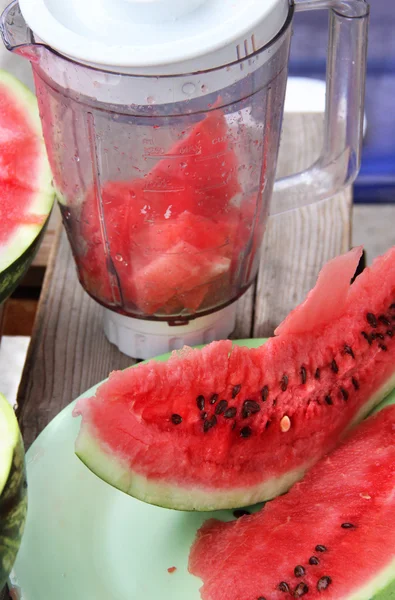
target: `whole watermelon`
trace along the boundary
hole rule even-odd
[[[20,544],[26,518],[27,504],[27,488],[24,461],[24,448],[17,421],[13,409],[1,393],[0,396],[0,590],[2,589],[13,566]]]

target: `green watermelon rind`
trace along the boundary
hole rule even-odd
[[[91,435],[89,430],[84,426],[82,435],[78,438],[76,446],[76,454],[83,463],[99,478],[121,491],[146,503],[175,510],[184,511],[198,510],[200,512],[206,512],[216,510],[237,508],[258,503],[263,497],[271,499],[287,491],[296,481],[300,480],[312,464],[306,462],[302,468],[285,474],[267,481],[263,485],[255,487],[247,492],[245,488],[234,488],[226,491],[222,489],[218,493],[210,489],[184,489],[157,481],[150,481],[142,475],[131,469],[127,463],[120,458],[115,459],[97,440],[96,435]],[[199,508],[191,509],[190,497],[192,497],[194,506],[198,504]]]
[[[15,561],[22,538],[27,512],[27,490],[23,444],[16,418],[13,410],[4,397],[0,393],[0,412],[3,422],[7,429],[9,446],[5,454],[0,454],[1,461],[0,470],[4,477],[5,481],[2,487],[0,497],[0,591],[6,581]]]
[[[54,202],[54,190],[52,184],[52,176],[47,156],[44,142],[36,97],[29,89],[16,78],[6,71],[0,69],[0,83],[6,85],[20,106],[35,133],[41,141],[41,157],[36,180],[33,184],[36,191],[35,196],[30,206],[31,215],[46,217],[42,224],[30,224],[20,225],[6,243],[0,247],[0,281],[2,281],[6,271],[10,269],[7,274],[7,279],[16,280],[20,274],[20,263],[15,265],[17,273],[12,277],[13,266],[27,251],[28,255],[36,250],[37,240],[45,225],[46,219],[50,213]]]
[[[193,489],[185,489],[158,481],[149,480],[141,474],[133,470],[122,457],[115,456],[111,450],[98,442],[98,438],[86,423],[82,424],[76,443],[75,450],[77,456],[94,474],[107,483],[127,494],[147,503],[171,509],[184,511],[195,510],[202,512],[224,509],[231,509],[256,504],[264,499],[269,500],[287,491],[291,486],[302,478],[306,472],[321,456],[311,458],[299,468],[259,485],[248,488],[237,488],[217,491],[210,489],[197,488]],[[352,427],[369,415],[388,395],[395,387],[395,372],[372,396],[359,411],[344,434]],[[168,354],[157,358],[157,360],[167,360]],[[193,498],[193,508],[192,503],[187,500]]]
[[[48,217],[43,227],[29,247],[22,253],[18,259],[13,262],[10,266],[0,273],[0,304],[10,296],[18,285],[33,261],[37,253],[46,230],[49,219]]]

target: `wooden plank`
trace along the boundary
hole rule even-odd
[[[352,190],[348,189],[332,198],[286,213],[270,217],[264,239],[261,262],[258,276],[253,331],[253,337],[271,336],[275,328],[292,309],[302,301],[315,282],[320,269],[327,260],[349,249],[351,242],[351,220]],[[278,167],[278,176],[284,176],[303,169],[310,165],[318,156],[322,144],[323,120],[322,115],[289,115],[284,124]],[[275,194],[272,203],[276,202]]]
[[[3,333],[3,328],[5,317],[5,303],[4,301],[1,305],[0,303],[0,343],[1,345],[1,340]]]
[[[61,221],[60,211],[56,204],[54,207],[45,233],[39,249],[32,263],[32,267],[46,267],[48,263],[52,247],[55,243],[56,235],[57,230]]]
[[[394,204],[382,205],[378,204],[374,205],[356,205],[353,209],[353,245],[364,245],[367,256],[367,263],[370,264],[375,257],[382,254],[392,246],[395,245],[395,202]]]

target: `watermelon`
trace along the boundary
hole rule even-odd
[[[24,449],[17,422],[13,409],[1,393],[0,396],[0,591],[4,585],[15,560],[20,544],[25,522],[27,502],[25,470],[24,465]]]
[[[191,572],[204,581],[201,594],[202,600],[280,600],[287,597],[334,600],[345,599],[351,600],[390,599],[395,595],[395,529],[393,525],[395,514],[395,407],[391,406],[365,421],[332,453],[318,462],[300,483],[296,484],[289,493],[272,501],[256,514],[243,516],[236,521],[225,523],[213,519],[206,522],[200,530],[191,551],[189,566]]]
[[[326,265],[314,289],[303,304],[288,317],[276,336],[256,350],[233,346],[230,341],[215,342],[202,349],[185,349],[176,353],[165,363],[150,362],[122,372],[113,372],[108,380],[99,387],[94,397],[80,400],[74,414],[83,418],[76,446],[77,455],[96,474],[112,485],[144,501],[181,510],[209,510],[244,506],[272,498],[284,492],[326,453],[335,446],[346,429],[363,418],[394,387],[395,333],[395,246],[350,284],[363,249],[357,248]],[[306,331],[301,331],[299,313],[305,314],[307,306],[311,318],[306,320]],[[326,303],[327,297],[332,297],[335,306]],[[335,280],[339,290],[332,292]]]
[[[49,213],[52,207],[54,194],[51,183],[51,175],[42,136],[41,125],[35,96],[21,83],[7,72],[0,70],[0,303],[12,292],[32,261],[40,243]]]
[[[182,133],[165,154],[144,177],[123,181],[105,181],[99,191],[95,188],[89,189],[82,204],[80,238],[87,241],[86,247],[76,254],[80,279],[85,288],[97,299],[109,308],[120,307],[130,314],[163,316],[212,308],[227,303],[239,291],[233,280],[239,275],[236,266],[251,237],[257,197],[242,198],[238,177],[238,160],[232,144],[230,131],[223,112],[217,109]],[[186,268],[192,270],[186,287],[177,283]],[[106,243],[104,239],[98,205],[103,209]],[[179,250],[186,247],[185,257],[181,258]],[[165,135],[172,129],[167,125]]]

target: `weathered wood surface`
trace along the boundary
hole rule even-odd
[[[289,311],[302,301],[315,282],[320,269],[325,262],[336,255],[349,249],[351,242],[351,226],[352,192],[350,188],[332,198],[289,212],[274,216],[269,219],[264,241],[260,267],[258,276],[252,337],[262,337],[272,335],[275,328],[283,319]],[[285,176],[305,168],[318,158],[323,138],[323,116],[305,114],[288,116],[285,120],[278,169],[278,176]],[[275,194],[271,202],[276,203]]]
[[[134,361],[121,353],[106,340],[101,326],[102,310],[83,290],[78,283],[70,250],[63,231],[53,247],[42,292],[34,330],[18,395],[18,413],[26,446],[30,445],[38,434],[57,413],[82,392],[107,376],[111,370],[131,365]],[[319,269],[325,260],[347,248],[350,243],[350,215],[351,193],[348,191],[324,203],[270,219],[266,234],[261,267],[257,282],[238,303],[238,318],[233,338],[245,338],[270,334],[286,312],[302,298],[314,282]],[[279,169],[282,174],[302,168],[311,162],[318,153],[321,142],[321,117],[317,115],[291,115],[285,122]]]

